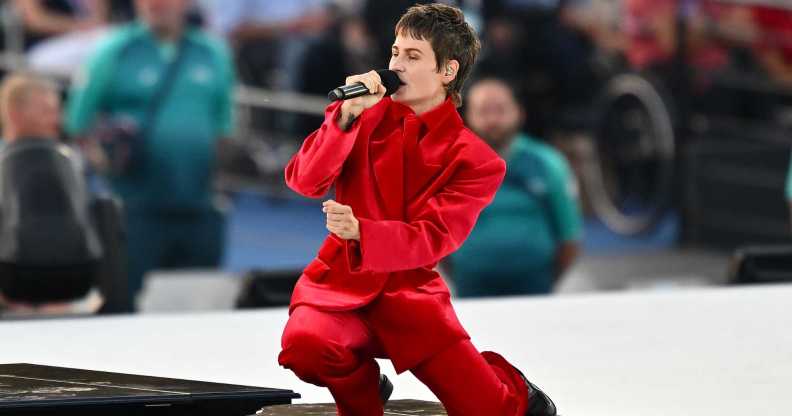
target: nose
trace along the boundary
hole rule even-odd
[[[400,59],[397,57],[393,57],[390,59],[389,66],[388,70],[389,69],[396,72],[403,72],[405,71],[405,67],[402,63]]]

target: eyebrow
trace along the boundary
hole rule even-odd
[[[421,53],[422,55],[422,51],[420,49],[414,48],[407,48],[403,51],[406,53],[413,52]],[[398,51],[399,49],[396,45],[392,46],[392,50],[396,50]]]

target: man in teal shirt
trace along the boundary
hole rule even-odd
[[[136,0],[140,21],[119,29],[107,39],[76,78],[69,99],[66,118],[67,131],[82,141],[88,159],[97,170],[107,172],[109,154],[91,138],[97,125],[123,122],[141,132],[140,146],[133,147],[134,162],[127,169],[107,175],[112,188],[124,201],[128,232],[130,297],[141,290],[143,275],[152,269],[170,267],[211,267],[219,265],[223,243],[222,220],[212,204],[211,180],[217,141],[231,134],[234,77],[231,59],[224,45],[196,28],[186,26],[184,20],[189,0]]]
[[[468,93],[466,117],[469,126],[495,149],[507,163],[506,176],[492,203],[482,211],[475,228],[462,247],[452,255],[448,263],[457,295],[461,297],[550,293],[558,279],[574,261],[578,251],[582,220],[577,200],[576,183],[564,158],[557,150],[519,132],[525,115],[512,92],[504,82],[494,79],[484,79],[472,85]]]

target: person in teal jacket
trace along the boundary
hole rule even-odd
[[[452,255],[446,265],[450,270],[457,297],[534,294],[546,294],[552,292],[555,284],[576,258],[581,236],[582,221],[577,196],[576,182],[564,157],[552,147],[519,131],[525,116],[513,93],[505,83],[496,79],[482,79],[470,87],[466,102],[466,117],[469,126],[495,149],[507,163],[506,177],[492,203],[483,210],[475,228],[462,247]]]
[[[159,268],[214,267],[220,264],[224,240],[221,214],[214,208],[211,181],[217,141],[232,134],[232,92],[235,81],[230,55],[223,42],[185,23],[186,11],[190,2],[186,0],[138,0],[136,4],[140,20],[117,29],[99,48],[75,80],[69,96],[66,117],[66,129],[70,135],[85,143],[86,156],[98,170],[106,172],[112,164],[114,150],[97,144],[97,125],[123,125],[140,136],[128,150],[129,157],[124,169],[111,169],[107,176],[113,192],[121,197],[125,206],[128,236],[130,297],[141,289],[144,273]]]

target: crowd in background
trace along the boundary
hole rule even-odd
[[[711,72],[734,70],[767,76],[781,84],[792,86],[792,11],[769,3],[758,3],[715,0],[560,0],[556,1],[460,0],[448,2],[461,7],[480,34],[485,46],[477,68],[478,75],[494,75],[508,80],[529,112],[525,127],[532,133],[545,137],[551,127],[561,122],[555,114],[564,104],[586,102],[594,92],[589,86],[618,70],[651,70],[669,76],[677,62],[680,40],[685,39],[685,62],[702,73],[701,78],[709,78]],[[396,20],[415,0],[374,1],[372,0],[227,1],[193,1],[189,19],[225,40],[233,52],[236,69],[242,84],[323,96],[349,74],[386,66]],[[10,3],[20,19],[24,34],[22,46],[31,56],[34,66],[63,68],[66,61],[72,70],[85,58],[107,26],[135,19],[134,0],[17,0]],[[72,37],[73,41],[64,43],[62,38]]]
[[[139,0],[17,0],[4,4],[4,51],[21,50],[35,69],[69,74],[74,79],[66,97],[65,137],[68,143],[77,143],[93,173],[108,179],[110,189],[124,200],[129,249],[130,297],[140,290],[144,273],[162,267],[216,267],[222,254],[223,215],[212,194],[210,180],[215,164],[217,143],[233,136],[233,88],[236,84],[322,96],[343,82],[345,76],[387,66],[395,22],[415,0],[237,0],[233,1]],[[680,58],[691,68],[694,88],[707,89],[715,74],[736,72],[748,76],[760,74],[773,82],[792,87],[792,9],[710,0],[462,0],[449,2],[462,8],[482,39],[483,48],[463,111],[469,126],[494,147],[509,164],[509,174],[492,206],[485,210],[467,244],[443,265],[463,296],[524,293],[549,293],[576,257],[581,236],[581,220],[576,179],[565,157],[546,142],[560,125],[575,124],[565,109],[588,105],[598,92],[594,86],[619,71],[650,71],[674,83]],[[297,138],[319,126],[315,117],[292,119],[287,129]],[[181,32],[182,7],[190,28]],[[141,136],[148,136],[148,147],[139,149]],[[21,39],[15,39],[13,28],[20,28]]]

